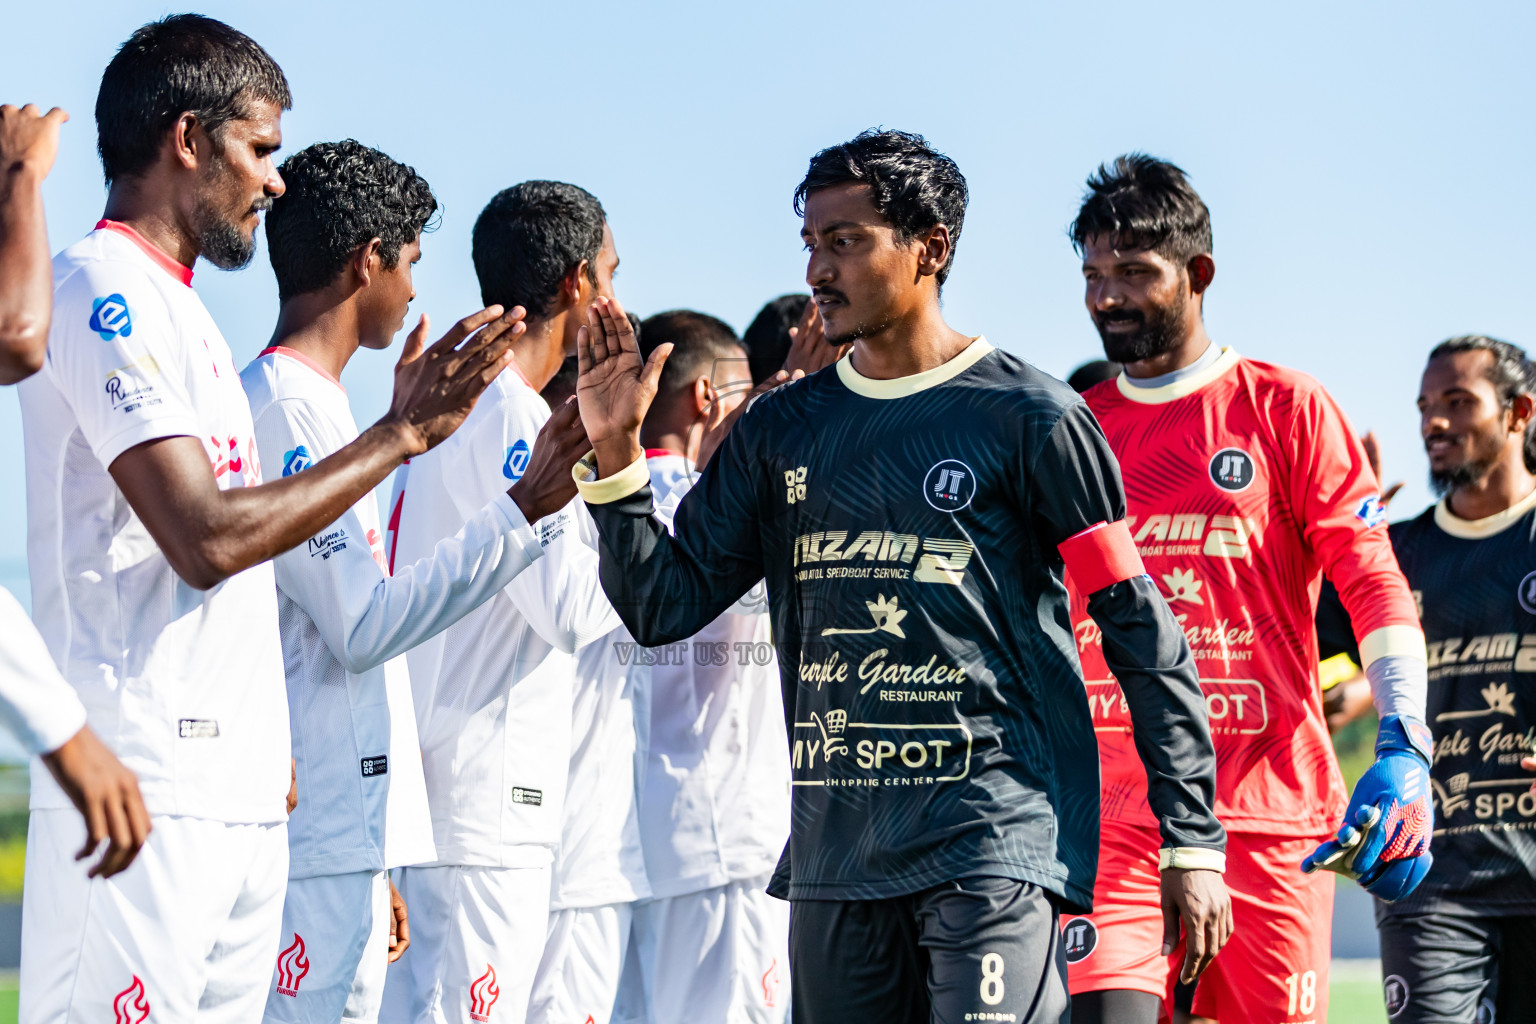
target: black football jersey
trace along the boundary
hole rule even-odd
[[[790,843],[772,892],[794,899],[868,899],[910,894],[961,877],[992,875],[1039,884],[1079,910],[1090,907],[1098,848],[1099,777],[1094,731],[1075,649],[1058,543],[1092,525],[1124,518],[1124,499],[1117,464],[1091,412],[1065,385],[980,340],[955,359],[929,373],[891,381],[864,379],[847,361],[763,396],[743,415],[678,510],[673,537],[653,518],[649,488],[591,508],[600,531],[601,583],[637,641],[651,646],[686,639],[766,577],[790,740],[793,800]],[[1152,581],[1141,577],[1099,590],[1090,603],[1129,701],[1151,780],[1150,796],[1168,846],[1221,848],[1225,835],[1211,812],[1215,765],[1204,705],[1184,635]]]
[[[1536,910],[1536,798],[1529,790],[1536,776],[1520,768],[1521,757],[1531,756],[1536,735],[1536,498],[1535,494],[1490,525],[1455,519],[1438,504],[1411,520],[1391,525],[1395,553],[1419,605],[1427,644],[1429,679],[1426,713],[1435,743],[1431,778],[1435,807],[1432,869],[1414,893],[1396,904],[1379,904],[1382,915],[1427,912],[1530,916]]]

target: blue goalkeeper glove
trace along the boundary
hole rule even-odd
[[[1357,783],[1336,837],[1320,845],[1300,866],[1305,873],[1327,868],[1352,878],[1383,901],[1396,902],[1412,892],[1431,868],[1430,838],[1434,826],[1429,780],[1432,747],[1429,729],[1418,720],[1392,714],[1380,722],[1376,746],[1377,760]]]

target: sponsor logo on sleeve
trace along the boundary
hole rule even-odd
[[[306,946],[301,936],[295,931],[293,941],[279,956],[277,967],[277,979],[276,990],[278,994],[291,997],[297,997],[300,984],[309,971],[310,963],[306,956]]]
[[[1356,517],[1368,528],[1374,528],[1386,522],[1387,518],[1387,510],[1380,500],[1378,495],[1374,494],[1362,500],[1355,512]]]
[[[537,789],[515,786],[511,790],[511,799],[513,803],[534,806],[542,806],[542,791]]]
[[[114,1024],[143,1024],[150,1012],[150,1007],[143,982],[135,974],[130,984],[123,990],[116,994],[113,1001]]]
[[[219,723],[215,720],[182,718],[178,722],[178,737],[184,739],[211,739],[220,737]]]
[[[511,446],[507,448],[502,473],[505,478],[514,482],[520,479],[527,470],[531,455],[531,448],[527,441],[520,439]]]
[[[499,996],[499,988],[496,982],[496,973],[491,965],[487,964],[485,972],[470,985],[470,1014],[471,1019],[482,1024],[489,1022],[492,1008]]]
[[[1092,954],[1097,944],[1097,929],[1093,922],[1086,918],[1076,918],[1067,921],[1062,927],[1065,958],[1070,964],[1082,961]]]
[[[384,775],[388,772],[387,754],[361,758],[361,774],[365,777],[370,777]]]
[[[129,337],[132,333],[132,318],[129,306],[125,298],[119,293],[113,293],[107,296],[95,298],[92,305],[92,312],[89,319],[89,328],[96,333],[104,341],[110,341],[118,337]]]
[[[975,496],[976,480],[974,472],[964,463],[957,460],[947,459],[937,463],[928,471],[923,484],[924,497],[931,506],[939,511],[953,513],[966,508]]]
[[[312,559],[317,556],[324,560],[347,549],[347,535],[345,529],[335,529],[311,538],[307,543],[307,551]]]
[[[134,362],[107,373],[104,389],[109,399],[113,410],[127,413],[142,408],[160,405],[163,401],[153,381],[160,376],[160,369],[156,360],[147,354]]]
[[[305,444],[299,444],[295,448],[285,452],[283,458],[282,477],[291,476],[308,468],[312,463],[312,457]]]
[[[1252,484],[1255,473],[1253,458],[1245,451],[1238,448],[1224,448],[1216,453],[1212,458],[1209,465],[1209,472],[1212,482],[1221,490],[1233,493],[1243,492]]]

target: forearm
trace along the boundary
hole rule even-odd
[[[0,166],[0,275],[0,384],[13,384],[35,373],[42,366],[50,320],[52,293],[52,275],[41,190],[42,176],[26,164]]]
[[[0,720],[22,744],[28,754],[41,754],[57,749],[85,725],[87,713],[74,690],[60,674],[39,635],[24,611],[8,591],[0,589]]]
[[[1224,849],[1226,833],[1214,815],[1215,753],[1194,660],[1179,625],[1151,581],[1139,576],[1101,589],[1089,598],[1088,611],[1102,631],[1104,659],[1125,695],[1133,727],[1135,745],[1147,771],[1149,804],[1159,820],[1164,841],[1174,848]]]

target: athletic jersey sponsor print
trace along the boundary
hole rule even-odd
[[[134,975],[129,985],[115,996],[113,1002],[114,1024],[144,1024],[149,1015],[151,1009],[143,982],[138,976]]]
[[[1536,914],[1536,796],[1530,792],[1533,776],[1519,766],[1521,758],[1536,753],[1536,605],[1531,600],[1536,574],[1536,498],[1536,494],[1491,519],[1471,522],[1454,517],[1443,502],[1389,529],[1396,554],[1421,609],[1429,656],[1428,722],[1435,743],[1431,781],[1435,806],[1432,868],[1418,888],[1404,900],[1378,906],[1385,915],[1468,912],[1480,915],[1521,916]]]
[[[783,692],[793,783],[791,840],[770,891],[796,899],[868,899],[907,894],[959,877],[989,875],[1034,882],[1085,908],[1090,903],[1096,854],[1098,792],[1091,721],[1074,654],[1057,544],[1091,526],[1123,517],[1123,499],[1114,460],[1085,405],[1062,384],[978,339],[955,359],[923,375],[891,382],[865,379],[847,361],[756,400],[678,507],[673,537],[654,516],[649,488],[641,478],[584,485],[590,501],[609,489],[615,496],[591,507],[604,536],[603,583],[632,632],[649,645],[686,639],[766,577]],[[1219,846],[1223,838],[1199,788],[1212,782],[1193,675],[1177,667],[1141,672],[1159,781],[1154,800],[1167,819],[1166,839],[1177,846]],[[1127,580],[1095,594],[1096,611],[1136,665],[1162,665],[1181,650],[1175,624],[1146,581]]]
[[[299,986],[311,968],[306,953],[306,944],[300,935],[295,931],[292,942],[278,956],[276,990],[278,994],[297,998]]]
[[[490,1021],[492,1009],[500,993],[496,980],[496,973],[493,967],[487,963],[485,971],[471,985],[469,993],[470,999],[469,1015],[473,1021],[484,1024]]]
[[[1139,389],[1120,379],[1097,385],[1085,397],[1118,457],[1125,486],[1128,523],[1147,572],[1174,611],[1196,660],[1218,755],[1216,814],[1229,829],[1298,837],[1321,835],[1336,827],[1347,799],[1323,718],[1317,677],[1318,647],[1313,621],[1321,580],[1325,571],[1344,595],[1361,638],[1384,626],[1419,627],[1410,594],[1400,575],[1379,511],[1378,485],[1347,419],[1318,383],[1301,373],[1241,358],[1229,348],[1200,375],[1159,388]],[[1105,664],[1098,628],[1077,596],[1072,617],[1099,745],[1105,818],[1153,825],[1146,797],[1146,771],[1138,757],[1121,689]]]
[[[55,663],[84,703],[90,725],[135,774],[150,812],[237,823],[284,821],[290,739],[271,563],[250,567],[208,590],[196,590],[178,576],[118,487],[108,468],[126,451],[145,442],[179,436],[199,441],[219,489],[256,485],[263,480],[250,412],[226,342],[190,284],[192,274],[128,227],[106,220],[93,232],[54,259],[54,308],[44,369],[21,384],[29,525],[28,548],[35,619]],[[40,809],[74,806],[47,772],[34,775],[32,804]]]

